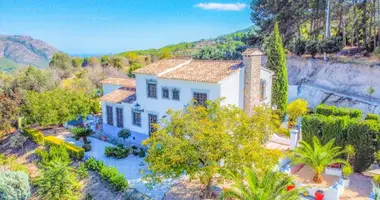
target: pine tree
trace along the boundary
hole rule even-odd
[[[274,30],[269,43],[267,50],[267,67],[275,72],[275,76],[274,76],[272,88],[272,105],[276,106],[282,119],[284,118],[286,111],[288,99],[288,76],[286,64],[286,57],[285,52],[282,41],[279,31],[279,27],[276,21],[274,28]]]

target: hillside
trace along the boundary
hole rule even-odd
[[[12,36],[4,35],[0,35],[0,69],[10,69],[25,65],[33,65],[39,67],[46,67],[48,62],[57,51],[59,50],[54,47],[43,41],[27,36],[11,35]]]
[[[175,57],[195,57],[201,59],[234,59],[238,58],[240,49],[250,44],[250,39],[255,33],[254,27],[252,25],[251,27],[228,34],[222,35],[214,38],[208,39],[202,39],[198,41],[190,42],[184,42],[177,44],[168,45],[158,49],[137,50],[122,52],[117,55],[126,56],[131,53],[135,53],[138,55],[150,56],[154,57],[154,56],[158,57],[165,53],[169,53]]]

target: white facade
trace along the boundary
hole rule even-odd
[[[161,78],[156,75],[136,74],[136,100],[133,102],[122,102],[118,103],[102,102],[103,120],[103,129],[106,134],[116,137],[118,132],[121,128],[117,128],[117,119],[116,108],[123,108],[123,128],[131,130],[132,134],[130,140],[136,143],[140,143],[149,136],[150,130],[150,123],[149,116],[156,116],[158,123],[166,114],[168,109],[177,110],[181,110],[185,108],[193,98],[194,92],[207,94],[207,100],[215,100],[219,98],[224,98],[223,105],[233,105],[243,109],[244,97],[244,77],[245,67],[243,66],[233,73],[216,83],[200,82],[181,80],[165,79]],[[270,103],[273,72],[261,67],[261,80],[265,82],[265,94],[266,98],[262,100],[262,103]],[[132,114],[136,108],[138,106],[141,117],[141,125],[134,125]],[[123,87],[119,85],[105,84],[103,86],[104,94],[109,94],[114,90]],[[148,83],[152,83],[156,84],[156,98],[148,97]],[[109,125],[107,121],[107,106],[112,106],[113,121],[113,125]],[[173,99],[173,89],[179,90],[179,100]],[[163,88],[169,89],[169,98],[163,97]]]

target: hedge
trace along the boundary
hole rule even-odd
[[[317,114],[319,114],[327,116],[348,116],[351,118],[361,118],[362,116],[362,111],[357,109],[347,108],[339,108],[335,106],[329,106],[325,104],[320,104],[322,105],[317,106],[316,111]]]
[[[85,152],[83,148],[79,147],[69,143],[65,142],[64,141],[53,136],[49,136],[45,137],[45,144],[48,146],[58,146],[63,145],[67,150],[71,158],[75,159],[76,160],[82,160]]]
[[[354,160],[354,170],[361,172],[366,170],[374,161],[374,153],[376,150],[375,141],[376,143],[376,136],[379,135],[379,122],[372,120],[367,120],[361,122],[357,121],[350,124],[347,129],[347,142],[355,147],[356,153]]]
[[[109,184],[113,186],[117,191],[122,191],[128,188],[128,182],[125,178],[123,174],[122,174],[114,167],[109,167],[105,165],[102,161],[98,161],[92,157],[85,161],[85,166],[90,170],[98,172],[103,179],[109,182]]]
[[[380,121],[380,116],[376,114],[367,114],[366,118],[364,119],[367,120],[373,120]]]
[[[23,130],[23,134],[28,137],[32,139],[31,140],[40,145],[43,145],[44,143],[44,134],[40,131],[38,131],[34,129],[28,128],[23,128],[25,129],[21,129]]]
[[[324,145],[330,140],[335,138],[335,145],[340,146],[343,148],[349,144],[354,145],[356,152],[353,165],[355,170],[360,172],[366,170],[374,161],[373,155],[377,148],[380,147],[380,139],[376,139],[380,137],[380,123],[375,120],[363,120],[356,118],[351,118],[348,116],[325,116],[321,114],[312,114],[304,117],[302,121],[302,132],[303,140],[310,143],[313,136],[317,136]],[[321,112],[327,113],[330,111],[325,109]]]

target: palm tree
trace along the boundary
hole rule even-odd
[[[341,154],[343,154],[347,152],[341,149],[341,147],[335,147],[334,145],[335,139],[329,141],[326,145],[322,145],[317,137],[313,136],[312,145],[304,141],[300,141],[300,146],[295,149],[291,157],[293,164],[305,164],[314,169],[315,174],[313,178],[314,182],[318,183],[322,183],[323,181],[322,173],[327,166],[331,164],[338,163],[344,164],[350,167],[350,165],[346,160],[338,158]]]
[[[75,127],[77,128],[73,128],[71,131],[76,137],[84,139],[83,140],[84,144],[88,143],[87,137],[91,135],[94,132],[91,129],[78,127],[79,128]]]
[[[241,200],[296,200],[300,199],[299,195],[303,190],[303,188],[295,188],[289,191],[286,190],[286,187],[294,184],[292,178],[283,173],[279,172],[269,171],[264,174],[263,177],[259,178],[257,173],[252,170],[253,169],[246,168],[244,178],[237,176],[230,172],[227,172],[227,177],[233,181],[234,183],[231,188],[224,189],[222,194],[221,199],[226,199],[231,198]]]

